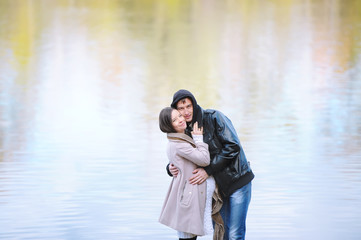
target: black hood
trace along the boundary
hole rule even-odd
[[[187,90],[183,89],[179,90],[173,95],[173,100],[171,104],[172,109],[173,108],[176,108],[177,103],[181,100],[185,98],[189,98],[192,102],[193,106],[193,116],[192,121],[190,125],[191,128],[195,122],[198,122],[198,126],[201,127],[203,126],[202,111],[201,107],[198,105],[196,100],[192,93]],[[188,126],[190,126],[189,125],[187,122]]]

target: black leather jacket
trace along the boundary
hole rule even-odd
[[[209,109],[205,110],[201,109],[202,115],[204,131],[203,141],[208,144],[210,153],[211,161],[210,165],[204,168],[208,175],[213,175],[219,188],[224,196],[228,196],[238,189],[249,183],[255,177],[248,162],[245,155],[236,132],[231,121],[222,113],[220,111]]]

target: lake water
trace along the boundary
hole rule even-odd
[[[255,174],[252,197],[247,220],[247,240],[349,239],[361,239],[361,3],[357,0],[307,1],[239,1],[227,0],[173,1],[33,0],[2,0],[0,7],[0,239],[177,239],[174,231],[158,223],[159,214],[170,180],[165,171],[167,160],[165,150],[167,139],[158,127],[158,111],[170,104],[173,93],[182,87],[192,91],[201,107],[218,109],[231,118]],[[212,239],[208,236],[199,239]]]

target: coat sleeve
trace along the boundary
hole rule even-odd
[[[196,147],[195,148],[190,144],[185,142],[183,143],[178,143],[176,146],[176,150],[178,155],[190,161],[199,166],[204,167],[209,165],[210,163],[210,155],[208,150],[208,146],[205,142],[196,143]]]
[[[219,152],[213,157],[211,165],[207,166],[205,169],[208,175],[212,175],[216,172],[221,171],[230,164],[231,164],[236,157],[240,154],[241,148],[240,142],[233,125],[231,121],[221,112],[217,111],[214,116],[215,132],[215,136],[218,140],[222,146]]]

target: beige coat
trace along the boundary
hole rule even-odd
[[[167,136],[169,140],[167,151],[168,158],[179,170],[177,177],[173,178],[166,196],[159,220],[159,222],[176,230],[197,235],[204,235],[204,215],[206,196],[206,181],[199,185],[191,185],[188,180],[192,175],[192,171],[199,166],[203,167],[209,165],[210,161],[210,158],[207,144],[202,142],[197,144],[188,135],[177,133],[169,133]]]

